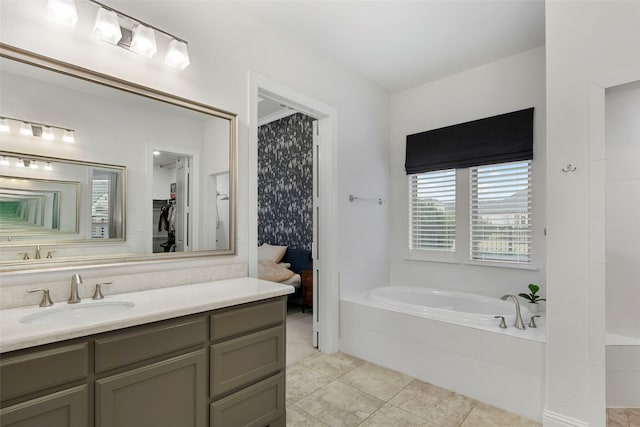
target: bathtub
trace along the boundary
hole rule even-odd
[[[608,408],[640,408],[640,338],[619,334],[612,332],[606,332],[606,400]]]
[[[544,392],[545,321],[543,315],[538,322],[539,328],[519,330],[513,326],[515,313],[513,302],[471,294],[433,289],[400,287],[379,287],[372,292],[340,298],[340,345],[343,352],[404,373],[413,377],[538,421],[542,419]],[[505,315],[508,329],[501,329],[494,315]],[[523,319],[527,325],[531,317],[526,307],[521,306]]]
[[[437,320],[473,325],[497,325],[499,321],[494,316],[499,315],[504,316],[507,324],[515,324],[515,303],[511,300],[505,301],[495,298],[473,294],[438,289],[409,287],[382,287],[370,291],[367,295],[368,300],[381,306],[400,311]],[[528,308],[524,305],[520,305],[521,313],[523,319],[530,315]]]

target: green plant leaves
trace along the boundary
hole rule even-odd
[[[540,289],[539,286],[538,286],[534,284],[529,284],[528,287],[531,292],[531,293],[535,295],[539,290]]]

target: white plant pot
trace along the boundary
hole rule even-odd
[[[528,308],[530,313],[535,314],[539,313],[540,309],[540,308],[539,304],[529,302],[528,304]]]

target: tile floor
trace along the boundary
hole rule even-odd
[[[287,319],[287,370],[286,399],[288,427],[322,427],[355,426],[370,427],[381,426],[388,427],[413,426],[436,427],[462,426],[467,427],[507,426],[512,427],[539,426],[540,424],[430,384],[416,380],[408,376],[341,353],[329,355],[318,352],[311,345],[311,315],[291,309]]]
[[[311,313],[301,313],[299,308],[292,307],[287,316],[287,370],[286,399],[288,427],[336,427],[340,426],[385,427],[417,426],[430,427],[478,427],[501,426],[510,427],[539,426],[539,423],[482,403],[464,396],[374,364],[340,353],[329,355],[319,352],[311,346],[312,317]],[[607,409],[607,427],[640,427],[640,409]]]
[[[608,408],[607,411],[607,427],[640,427],[640,408],[625,409],[621,408]]]

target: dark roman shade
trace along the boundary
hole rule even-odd
[[[406,145],[406,159],[405,166],[407,174],[423,173],[438,170],[457,168],[462,168],[515,161],[528,160],[533,158],[533,118],[534,108],[527,109],[431,130],[407,136]]]

